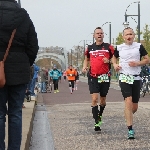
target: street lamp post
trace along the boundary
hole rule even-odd
[[[86,41],[85,44],[92,45],[92,42],[94,41],[90,40],[84,40]]]
[[[105,22],[102,26],[102,28],[105,24],[109,23],[109,42],[111,45],[111,22]]]
[[[136,2],[134,2],[130,4],[127,8],[125,12],[125,22],[123,24],[125,28],[129,26],[129,22],[127,22],[127,17],[132,16],[137,16],[138,18],[138,27],[137,25],[138,33],[138,41],[140,44],[140,1]],[[134,3],[138,3],[138,15],[127,15],[127,13],[126,13],[128,8],[129,8],[131,4],[133,4]]]

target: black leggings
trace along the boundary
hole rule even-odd
[[[54,90],[58,90],[58,79],[53,79],[54,89]]]

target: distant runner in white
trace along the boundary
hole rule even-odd
[[[115,70],[120,72],[119,81],[119,82],[121,89],[122,94],[125,100],[125,118],[127,123],[128,129],[128,139],[134,139],[134,130],[132,129],[133,121],[133,114],[137,111],[138,107],[138,103],[140,96],[140,85],[141,79],[139,75],[141,71],[141,66],[142,66],[149,63],[149,59],[148,54],[144,47],[141,43],[133,42],[135,37],[135,34],[132,28],[128,27],[123,30],[123,36],[125,43],[122,44],[117,46],[112,59],[112,62]],[[119,58],[119,64],[117,64],[117,58]],[[142,57],[142,61],[141,59]]]

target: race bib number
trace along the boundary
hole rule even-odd
[[[123,82],[130,84],[133,84],[134,80],[134,76],[130,75],[128,75],[120,74],[119,79],[122,83]]]
[[[99,76],[98,77],[98,83],[105,82],[109,82],[109,79],[108,74],[104,74]]]

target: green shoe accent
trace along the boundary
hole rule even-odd
[[[54,93],[57,93],[55,90]]]
[[[102,123],[102,116],[99,116],[99,123],[98,121],[99,125],[99,127]]]
[[[95,127],[99,127],[99,123],[95,123]]]
[[[59,92],[59,90],[56,91]]]
[[[94,130],[97,131],[101,131],[101,129],[99,123],[100,122],[96,123],[95,122],[95,126]]]
[[[134,130],[129,130],[128,133],[128,139],[135,139],[134,136],[135,133]]]

